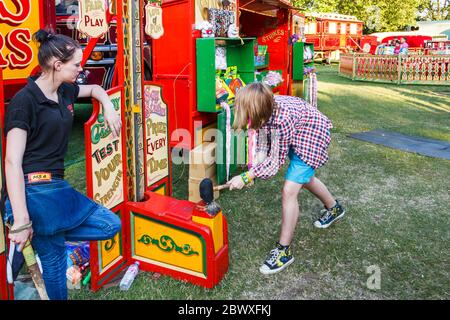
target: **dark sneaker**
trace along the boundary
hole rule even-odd
[[[321,211],[321,216],[318,220],[314,222],[314,226],[318,228],[326,228],[330,226],[333,223],[341,218],[345,215],[345,210],[336,199],[336,204],[333,208],[329,209],[325,209]]]
[[[279,272],[283,270],[293,262],[294,262],[294,258],[289,247],[284,249],[281,245],[277,244],[277,246],[272,250],[270,252],[268,256],[260,268],[260,272],[267,275],[272,274]]]

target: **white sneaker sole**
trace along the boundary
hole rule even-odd
[[[340,215],[334,220],[332,222],[325,225],[321,225],[319,222],[315,221],[314,224],[315,227],[320,229],[324,229],[329,227],[330,226],[335,222],[342,218],[345,214],[346,212],[345,209],[341,215]]]
[[[273,269],[269,269],[266,265],[261,266],[259,269],[259,270],[262,274],[267,275],[274,274],[282,271],[290,265],[290,264],[294,262],[294,256],[293,258],[281,267],[277,269],[271,270]]]

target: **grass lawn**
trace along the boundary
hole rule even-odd
[[[349,134],[378,128],[408,134],[450,141],[450,87],[404,86],[358,82],[339,77],[336,66],[320,66],[318,70],[319,88],[319,109],[332,120],[334,125],[328,163],[318,171],[317,175],[346,207],[347,215],[342,221],[325,230],[315,229],[312,224],[322,204],[305,190],[299,196],[301,214],[292,246],[296,260],[287,270],[272,276],[263,276],[257,269],[278,238],[281,220],[281,188],[286,167],[272,180],[258,181],[254,187],[241,191],[222,191],[219,201],[229,222],[230,268],[225,277],[216,288],[208,290],[164,276],[156,277],[150,273],[140,273],[128,292],[121,292],[116,286],[93,293],[86,289],[70,291],[70,299],[323,299],[450,299],[449,243],[450,217],[450,182],[450,164],[448,160],[426,157],[352,139]],[[67,167],[67,178],[78,190],[85,191],[84,162],[75,162],[82,154],[81,131],[75,129],[70,148],[72,165]],[[187,199],[188,167],[174,166],[174,197]],[[369,266],[376,266],[381,272],[381,289],[372,290],[367,287]],[[77,113],[78,128],[89,116],[89,111]]]

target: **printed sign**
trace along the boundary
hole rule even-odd
[[[77,28],[80,32],[86,36],[95,38],[104,36],[108,30],[108,26],[106,16],[107,5],[107,1],[103,0],[79,0],[79,17],[78,21]]]
[[[106,125],[102,110],[97,119],[92,125],[90,129],[91,147],[92,178],[93,200],[109,209],[111,209],[118,205],[124,201],[123,179],[124,175],[123,169],[122,144],[121,137],[113,138],[112,132]],[[117,91],[109,96],[118,115],[121,116],[121,91]]]
[[[146,23],[145,28],[145,33],[154,39],[160,38],[164,33],[162,18],[162,8],[158,4],[148,2],[145,7],[145,19]]]
[[[42,11],[38,0],[9,0],[5,1],[0,1],[0,66],[3,70],[3,77],[5,80],[22,79],[27,78],[38,64],[37,59],[37,48],[32,39],[32,35],[40,28]]]
[[[281,28],[279,28],[266,35],[261,38],[262,42],[262,43],[266,43],[271,42],[276,43],[280,42],[285,35],[285,31]]]
[[[167,106],[162,99],[160,87],[152,85],[145,85],[144,90],[144,99],[145,109],[144,113],[145,121],[145,128],[146,158],[147,186],[150,186],[169,175],[168,126],[167,120],[168,116],[167,111]]]

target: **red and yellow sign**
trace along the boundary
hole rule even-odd
[[[28,77],[37,65],[37,48],[32,39],[32,35],[41,27],[42,11],[42,7],[38,0],[8,0],[4,1],[0,1],[0,66],[3,70],[3,78],[6,80],[23,79]]]
[[[186,230],[161,221],[138,215],[132,215],[133,244],[133,256],[146,260],[155,265],[164,267],[172,270],[181,271],[198,277],[205,278],[206,268],[205,243],[202,237],[191,230]]]

